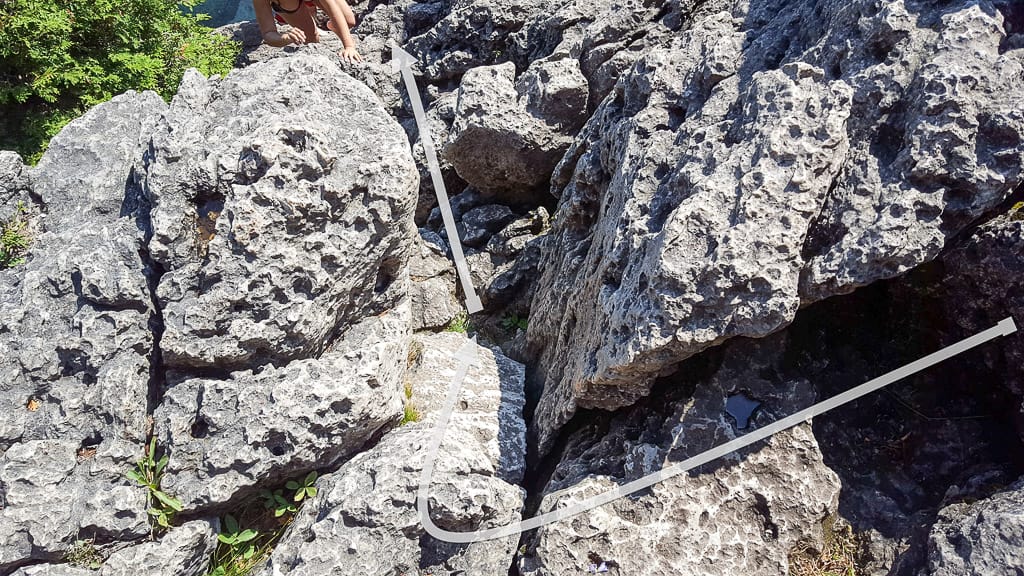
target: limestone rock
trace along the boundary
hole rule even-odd
[[[224,79],[208,81],[197,75],[187,76],[152,142],[153,159],[144,166],[147,190],[152,199],[154,235],[149,247],[155,259],[166,268],[157,290],[164,317],[163,356],[168,367],[235,369],[263,363],[282,363],[321,352],[339,327],[392,307],[405,293],[403,271],[414,232],[412,218],[417,180],[405,135],[367,88],[345,75],[326,56],[274,60],[239,70]],[[276,85],[274,99],[254,91],[265,85]]]
[[[206,574],[210,558],[216,546],[219,521],[214,519],[191,521],[171,529],[157,541],[146,542],[116,551],[107,558],[98,570],[64,564],[42,564],[19,569],[11,576],[134,576],[142,574],[149,576],[201,576]]]
[[[461,334],[443,333],[419,339],[422,347],[408,378],[412,402],[423,418],[387,434],[375,447],[352,458],[336,472],[318,480],[319,494],[305,505],[278,546],[262,576],[270,576],[277,571],[298,576],[327,574],[448,573],[498,574],[506,572],[517,544],[517,537],[465,545],[444,544],[425,535],[414,506],[420,473],[429,443],[436,414],[459,365],[454,354],[469,341]],[[450,530],[470,530],[519,521],[523,495],[516,483],[522,478],[525,449],[525,427],[522,416],[523,401],[523,366],[478,346],[479,361],[469,369],[447,436],[437,457],[430,501],[432,516],[439,525]]]
[[[1003,491],[977,502],[951,504],[940,511],[938,520],[932,528],[929,543],[928,570],[921,573],[927,576],[975,576],[1018,573],[1024,571],[1024,556],[1020,553],[1024,542],[1024,479]]]
[[[444,326],[457,316],[462,308],[456,297],[456,275],[453,264],[444,252],[444,241],[432,232],[421,229],[421,240],[418,244],[418,250],[410,259],[410,298],[412,309],[412,330],[418,330],[436,328]]]
[[[56,135],[38,166],[14,178],[22,195],[28,185],[45,210],[31,239],[28,263],[0,272],[0,414],[0,569],[1,573],[25,563],[59,559],[80,533],[131,540],[149,533],[143,490],[130,486],[124,475],[140,457],[148,429],[147,410],[154,339],[150,324],[156,321],[147,277],[153,273],[145,250],[146,204],[131,168],[142,137],[166,106],[154,93],[127,93],[91,110]]]
[[[170,457],[162,487],[192,510],[224,504],[237,497],[254,494],[256,485],[269,486],[303,476],[311,470],[328,468],[359,450],[375,434],[401,417],[402,376],[407,353],[409,320],[407,305],[380,316],[372,316],[351,328],[320,357],[294,361],[283,367],[233,372],[228,379],[193,378],[174,385],[165,395],[155,415],[163,446],[169,447]]]
[[[821,542],[821,521],[836,510],[840,485],[836,476],[826,467],[810,426],[804,424],[688,473],[663,481],[646,490],[585,513],[540,528],[519,563],[520,574],[536,576],[586,573],[592,563],[617,567],[622,574],[655,575],[674,573],[730,576],[737,574],[772,576],[787,573],[789,551],[799,542]],[[653,398],[610,418],[597,416],[581,423],[583,428],[571,435],[542,499],[538,514],[572,505],[686,459],[747,432],[728,411],[728,398],[741,393],[760,402],[748,425],[757,429],[815,401],[815,393],[810,381],[786,378],[779,373],[787,341],[784,335],[774,335],[762,340],[738,340],[726,345],[719,369],[703,379],[686,371],[675,376],[683,387],[694,391],[691,399],[678,390],[667,397]]]
[[[468,210],[461,218],[461,235],[463,243],[468,246],[478,247],[486,244],[493,234],[501,230],[516,218],[515,214],[509,207],[498,204],[488,204]]]
[[[1020,399],[1022,420],[1018,430],[1024,440],[1024,339],[1019,331],[1024,327],[1024,295],[1019,288],[1021,276],[1024,272],[1024,205],[979,227],[959,245],[943,254],[941,259],[944,269],[944,275],[940,286],[931,288],[939,290],[946,308],[946,316],[965,334],[973,334],[988,328],[1007,317],[1014,317],[1019,333],[1001,339],[996,347],[986,348],[986,363],[999,372],[1001,382]]]
[[[11,151],[0,151],[0,222],[4,222],[16,214],[19,203],[26,204],[31,204],[30,194],[31,186],[29,171],[18,154]]]
[[[800,306],[899,274],[938,255],[948,238],[997,205],[1022,182],[1024,131],[1020,92],[1008,80],[1022,73],[1021,51],[1000,51],[1003,35],[1001,13],[964,1],[938,10],[896,1],[877,9],[870,3],[796,1],[773,7],[761,6],[703,17],[673,39],[645,52],[600,105],[553,174],[552,189],[560,198],[533,305],[528,339],[544,390],[534,423],[542,453],[578,406],[608,408],[631,404],[646,393],[652,380],[678,362],[734,336],[764,336],[790,323]]]
[[[460,87],[458,104],[450,138],[443,154],[463,179],[486,195],[510,203],[518,203],[537,198],[544,193],[551,171],[569,145],[571,138],[530,113],[520,98],[514,82],[515,68],[512,63],[474,68],[465,74]]]

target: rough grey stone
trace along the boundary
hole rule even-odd
[[[152,160],[145,167],[147,190],[153,202],[151,253],[166,269],[157,291],[166,326],[161,343],[166,364],[174,368],[206,367],[233,369],[261,363],[280,363],[322,351],[338,327],[357,321],[373,310],[386,310],[405,294],[403,271],[414,232],[412,217],[417,179],[405,135],[367,88],[345,75],[331,59],[317,55],[275,60],[235,71],[225,79],[208,81],[195,73],[186,76],[160,130],[153,135]],[[264,98],[259,87],[275,85],[275,98]]]
[[[518,29],[532,17],[542,13],[547,6],[545,2],[514,0],[455,0],[448,13],[426,32],[409,40],[403,47],[420,60],[422,72],[430,82],[456,81],[469,70],[476,67],[493,64],[508,58],[508,38],[511,32]]]
[[[1020,184],[1024,137],[1020,92],[1007,82],[1022,71],[1020,51],[1001,52],[1001,14],[968,1],[942,8],[894,1],[876,9],[874,2],[793,2],[775,6],[758,5],[707,16],[662,46],[646,51],[598,108],[551,178],[560,201],[533,304],[528,339],[545,390],[534,421],[542,452],[578,406],[609,408],[625,405],[646,394],[652,380],[675,363],[735,335],[762,336],[790,323],[800,306],[898,274],[935,257],[949,238],[996,205]]]
[[[201,576],[207,573],[207,568],[211,557],[217,545],[217,535],[220,530],[220,522],[216,519],[191,521],[171,529],[157,541],[139,544],[113,553],[104,563],[99,572],[99,576],[134,576],[140,574],[151,576]]]
[[[32,561],[59,559],[80,533],[123,539],[142,538],[148,531],[144,493],[128,484],[123,475],[141,455],[141,448],[148,432],[147,409],[154,338],[149,324],[155,320],[147,276],[150,272],[144,246],[145,204],[131,168],[142,138],[166,106],[154,93],[128,93],[90,110],[55,137],[37,167],[28,171],[34,193],[41,199],[45,213],[39,217],[27,264],[0,272],[0,414],[0,543],[0,573]]]
[[[415,496],[436,413],[459,365],[453,354],[470,341],[456,333],[442,333],[421,339],[421,356],[408,376],[412,401],[424,418],[419,422],[407,424],[385,436],[375,447],[354,457],[336,472],[318,480],[319,493],[300,512],[274,552],[262,576],[271,576],[275,570],[293,575],[348,574],[456,573],[495,574],[507,572],[517,541],[516,537],[467,545],[450,545],[425,536],[415,508]],[[437,457],[431,493],[431,513],[439,525],[450,530],[468,530],[518,521],[523,497],[522,490],[513,484],[522,478],[525,449],[525,426],[522,420],[523,394],[523,366],[479,346],[479,361],[470,368],[446,438]]]
[[[17,213],[18,203],[27,205],[31,204],[30,192],[31,186],[29,171],[18,154],[12,151],[0,151],[0,223],[7,220]]]
[[[584,514],[540,528],[520,560],[520,574],[541,576],[586,573],[590,564],[604,561],[624,574],[778,575],[787,573],[789,552],[798,542],[821,544],[821,521],[836,510],[840,485],[837,476],[826,467],[810,426],[804,424],[689,473],[671,478],[644,491]],[[654,398],[609,419],[596,416],[571,435],[547,487],[537,513],[566,507],[686,459],[743,434],[727,411],[727,397],[740,391],[763,402],[750,421],[751,428],[759,428],[815,401],[814,387],[806,379],[779,377],[787,340],[781,333],[761,340],[737,340],[726,345],[719,369],[704,379],[684,373],[674,376],[692,386],[692,398],[678,392],[668,398]]]
[[[43,564],[22,568],[14,572],[11,576],[134,576],[138,575],[155,576],[201,576],[206,574],[209,562],[216,546],[220,521],[213,519],[191,521],[171,529],[157,541],[146,542],[118,550],[107,557],[100,568],[96,570],[64,564]]]
[[[946,317],[956,324],[965,334],[973,334],[990,327],[1008,316],[1015,319],[1019,330],[1024,326],[1024,294],[1020,289],[1020,279],[1024,273],[1024,205],[979,227],[959,245],[943,254],[941,260],[945,273],[938,289],[946,308]],[[1001,382],[1021,400],[1020,414],[1024,417],[1024,336],[1018,333],[999,340],[998,345],[985,350],[987,364],[999,372]],[[1018,429],[1020,436],[1024,440],[1024,418]]]
[[[453,265],[437,243],[443,243],[439,236],[428,231],[421,231],[421,239],[418,245],[418,249],[410,259],[409,275],[410,279],[410,299],[412,310],[412,330],[417,330],[441,327],[446,325],[463,309],[456,297],[456,275]]]
[[[922,576],[967,576],[1010,575],[1024,572],[1024,554],[1020,554],[1024,546],[1024,478],[1005,490],[977,502],[952,504],[942,509],[930,535],[929,544],[928,570],[922,572]]]
[[[463,243],[468,246],[479,247],[486,243],[493,234],[501,230],[508,224],[517,218],[515,214],[508,206],[494,204],[488,204],[471,209],[462,215],[461,222],[464,232],[462,239]]]
[[[121,440],[108,440],[98,446],[95,453],[86,458],[81,455],[79,441],[57,440],[31,440],[14,444],[0,458],[0,500],[4,505],[0,512],[0,571],[5,571],[31,560],[58,560],[80,534],[112,539],[138,539],[148,533],[145,493],[140,489],[129,485],[122,474],[134,465],[133,457],[137,456],[138,446]]]
[[[587,120],[589,88],[586,78],[582,74],[578,59],[566,56],[556,56],[534,62],[516,81],[517,92],[525,101],[526,111],[550,124],[558,127],[560,132],[575,134]]]
[[[409,322],[407,304],[380,316],[372,316],[352,327],[320,357],[294,361],[283,367],[232,373],[229,379],[194,378],[176,384],[166,393],[155,414],[163,446],[169,448],[171,457],[161,486],[193,510],[224,504],[236,497],[254,493],[256,485],[271,485],[301,476],[314,469],[328,468],[360,449],[380,429],[399,420],[402,409],[402,375],[407,351]]]
[[[519,203],[539,198],[545,193],[549,176],[572,139],[529,112],[521,100],[514,83],[515,67],[512,63],[474,68],[465,74],[460,85],[456,115],[448,143],[444,149],[444,155],[463,179],[486,195],[508,203]]]

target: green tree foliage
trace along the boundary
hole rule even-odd
[[[167,99],[173,96],[185,70],[193,66],[206,75],[227,73],[231,68],[239,48],[234,42],[215,34],[201,24],[207,16],[191,12],[196,0],[74,0],[0,0],[0,148],[17,150],[32,163],[38,159],[50,138],[68,122],[92,106],[128,90],[154,90]]]

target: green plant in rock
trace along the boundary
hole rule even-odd
[[[315,497],[317,493],[317,489],[315,485],[318,475],[316,471],[312,471],[301,481],[288,481],[286,484],[286,489],[294,491],[293,500],[297,503],[308,497],[309,498]]]
[[[78,539],[71,547],[65,555],[65,561],[72,566],[94,570],[99,569],[102,565],[104,561],[103,555],[95,548],[93,539]]]
[[[468,314],[464,309],[454,318],[448,324],[445,329],[446,332],[468,333],[470,327],[470,323]]]
[[[8,221],[0,223],[0,270],[17,266],[25,263],[25,257],[30,241],[26,223],[22,216],[26,211],[24,204],[18,203],[17,211]]]
[[[206,16],[192,12],[199,0],[38,0],[3,0],[0,4],[0,149],[16,149],[30,162],[38,160],[50,138],[66,124],[90,107],[128,90],[154,90],[168,100],[175,93],[186,69],[194,67],[205,75],[226,73],[232,68],[239,49],[237,44],[201,25]]]
[[[245,576],[268,556],[273,545],[282,530],[270,535],[263,535],[258,530],[251,528],[243,529],[236,518],[229,514],[224,516],[222,524],[222,530],[218,537],[218,548],[214,555],[208,576]]]
[[[297,506],[291,501],[284,497],[283,490],[279,489],[273,490],[264,489],[260,491],[260,495],[264,500],[264,507],[269,510],[273,511],[274,517],[279,518],[283,517],[287,514],[294,514],[297,510]]]
[[[422,417],[420,413],[410,402],[406,402],[404,406],[403,416],[400,425],[403,425],[420,421]]]
[[[257,549],[255,541],[260,535],[258,531],[250,528],[243,530],[236,519],[229,514],[224,517],[224,530],[218,536],[218,541],[226,545],[231,549],[232,555],[245,560],[251,560],[256,553]]]
[[[508,314],[501,321],[501,327],[507,331],[526,330],[528,326],[528,317],[525,316],[521,317],[515,314]]]
[[[169,528],[175,513],[182,511],[183,505],[179,500],[167,494],[160,489],[160,485],[163,473],[169,459],[167,455],[156,459],[156,440],[154,436],[149,444],[144,458],[137,463],[135,469],[128,472],[126,476],[143,487],[147,488],[147,511],[155,523],[154,530],[158,528]]]

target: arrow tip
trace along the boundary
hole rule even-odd
[[[461,362],[470,365],[474,364],[476,362],[478,355],[478,349],[479,345],[477,341],[477,337],[473,336],[462,345],[455,356]]]
[[[1017,327],[1012,316],[1004,319],[997,324],[997,325],[1001,330],[1000,334],[1003,336],[1009,335],[1017,331]]]
[[[416,59],[410,54],[400,47],[397,43],[392,43],[392,68],[395,73],[405,69],[411,68],[412,65],[416,63]]]
[[[466,296],[466,304],[467,310],[469,314],[474,314],[482,311],[483,307],[481,301],[475,292],[472,292]]]

